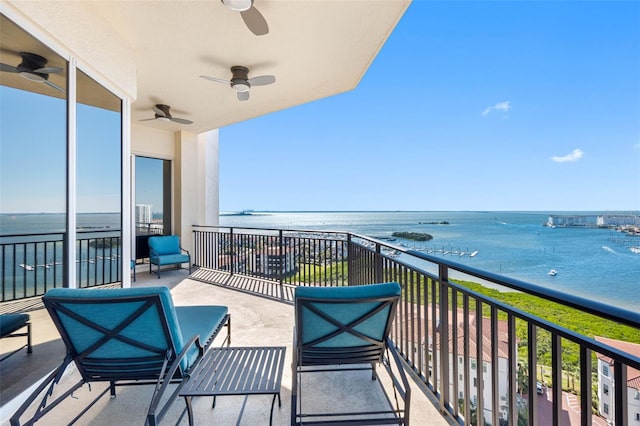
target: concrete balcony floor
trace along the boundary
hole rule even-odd
[[[287,346],[281,393],[282,407],[274,406],[273,425],[286,425],[290,423],[291,355],[294,310],[290,300],[291,290],[285,292],[285,302],[275,300],[280,297],[279,287],[269,283],[217,273],[213,276],[205,271],[196,271],[192,277],[202,279],[206,272],[208,281],[217,280],[218,286],[189,278],[184,270],[163,272],[160,280],[140,268],[134,286],[149,286],[164,285],[170,288],[176,305],[220,304],[228,306],[232,321],[232,346]],[[26,349],[0,363],[0,418],[5,425],[18,405],[12,399],[62,362],[64,355],[64,347],[46,311],[41,308],[30,311],[33,324],[33,354],[27,356]],[[303,380],[304,403],[314,410],[334,409],[347,411],[356,406],[377,410],[383,402],[379,386],[365,371],[334,374],[311,375]],[[244,396],[225,396],[217,398],[215,410],[211,408],[211,398],[200,397],[193,400],[195,424],[211,423],[225,425],[268,425],[272,397],[268,395],[249,396],[240,418]],[[152,392],[151,386],[120,387],[115,400],[104,395],[76,424],[86,425],[143,424]],[[66,424],[107,386],[92,383],[91,390],[84,386],[40,422],[47,425]],[[412,381],[411,424],[445,425],[454,424],[441,415],[430,399]],[[173,404],[164,424],[174,424],[185,407],[183,401],[179,399]],[[80,376],[73,370],[62,380],[72,384]],[[9,350],[5,342],[18,344],[20,339],[3,339],[1,353]],[[187,424],[186,414],[180,423]],[[263,297],[248,292],[260,292]],[[386,376],[380,367],[380,377]]]

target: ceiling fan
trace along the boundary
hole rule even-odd
[[[191,124],[194,122],[189,120],[181,118],[173,117],[170,112],[170,106],[162,104],[157,104],[151,108],[155,113],[155,118],[142,119],[138,121],[145,121],[158,120],[164,122],[175,122],[181,124]]]
[[[249,69],[243,66],[231,66],[232,78],[229,80],[208,76],[200,75],[201,78],[212,81],[230,85],[237,93],[238,100],[245,101],[249,99],[249,89],[253,86],[262,86],[271,84],[276,81],[275,76],[271,75],[266,75],[248,78]]]
[[[252,33],[258,36],[264,35],[269,32],[268,24],[263,16],[253,4],[255,0],[220,0],[223,4],[232,10],[240,12],[242,18],[246,25]]]
[[[17,73],[24,78],[34,82],[44,83],[57,90],[64,91],[63,88],[48,80],[51,73],[59,73],[63,71],[63,69],[58,67],[45,67],[48,61],[43,57],[33,53],[25,52],[20,52],[20,56],[22,57],[22,62],[16,67],[8,64],[0,63],[0,71],[13,73]]]

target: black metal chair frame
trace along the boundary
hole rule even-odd
[[[292,369],[293,385],[292,383],[291,425],[325,425],[346,424],[353,425],[392,424],[409,425],[409,414],[411,389],[405,374],[403,365],[394,344],[388,337],[395,314],[399,296],[355,299],[344,299],[296,298],[296,325],[303,323],[303,307],[338,328],[335,331],[305,344],[301,344],[301,331],[299,327],[294,328],[294,337]],[[302,373],[317,373],[356,370],[371,370],[372,379],[378,382],[391,409],[374,411],[327,413],[298,413],[298,395],[301,391],[300,382]],[[342,304],[377,303],[381,304],[348,324],[343,324],[313,306],[315,304]],[[379,341],[371,338],[355,330],[356,326],[362,323],[387,307],[390,309],[383,340]],[[344,333],[349,333],[368,342],[367,346],[349,347],[318,347],[317,345]],[[392,382],[396,407],[379,379],[376,369],[376,363],[382,363]],[[363,364],[370,364],[369,366],[337,367],[344,364],[354,365]],[[397,403],[398,394],[403,401],[402,408]],[[397,375],[392,371],[391,358],[395,365]],[[322,417],[326,419],[315,420]]]
[[[23,337],[27,337],[27,342],[23,345],[9,353],[0,359],[0,362],[3,361],[23,349],[27,347],[27,353],[30,354],[32,353],[31,327],[31,322],[27,321],[25,325],[12,332],[5,335],[0,336],[1,339],[8,338]],[[17,332],[20,330],[24,329],[26,326],[26,332]]]
[[[44,297],[43,301],[54,323],[59,330],[64,330],[60,317],[60,312],[104,335],[104,336],[81,353],[71,353],[73,345],[68,334],[61,332],[61,336],[67,348],[67,354],[62,364],[45,379],[9,420],[12,426],[21,425],[20,419],[36,399],[47,389],[33,416],[23,424],[31,425],[39,420],[81,386],[94,382],[109,382],[109,387],[103,391],[68,424],[73,424],[83,415],[103,396],[109,391],[112,398],[116,397],[116,386],[154,385],[154,391],[147,414],[145,425],[156,426],[166,414],[172,404],[177,397],[189,374],[202,358],[205,350],[213,341],[222,328],[227,327],[227,335],[222,344],[230,345],[230,314],[226,315],[208,341],[203,345],[198,336],[193,336],[186,342],[180,354],[175,352],[175,344],[170,333],[160,295],[140,295],[128,297],[94,299],[91,303],[144,302],[141,306],[112,329],[107,329],[71,311],[61,304],[88,303],[86,298],[65,298],[60,300]],[[153,309],[157,311],[162,320],[162,331],[167,342],[172,342],[169,349],[150,346],[120,334],[126,327],[146,312]],[[136,347],[150,351],[155,354],[145,358],[109,360],[92,359],[91,354],[112,340],[117,340]],[[53,401],[49,401],[55,387],[60,381],[66,369],[74,361],[81,379]],[[185,372],[180,363],[195,344],[198,349],[198,358]],[[190,401],[185,401],[190,424],[194,421]],[[169,384],[178,384],[169,396],[165,397]]]

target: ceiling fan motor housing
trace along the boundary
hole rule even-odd
[[[251,86],[248,80],[248,68],[241,66],[231,66],[232,75],[232,79],[230,81],[232,88],[238,92],[245,92],[249,90]]]
[[[44,58],[36,54],[25,52],[21,52],[22,61],[16,68],[18,73],[25,78],[30,80],[37,81],[47,80],[49,76],[45,73],[36,72],[34,71],[45,67],[47,60]]]

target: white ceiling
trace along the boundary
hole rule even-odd
[[[83,2],[84,7],[102,16],[119,36],[129,43],[136,55],[138,93],[132,109],[132,123],[164,129],[183,130],[199,133],[339,93],[354,89],[409,5],[409,0],[255,0],[254,6],[261,12],[269,26],[269,34],[257,37],[246,27],[239,13],[229,9],[218,0],[198,1],[102,1]],[[200,79],[199,74],[230,79],[232,65],[242,65],[250,68],[249,77],[272,74],[277,78],[275,84],[251,88],[249,101],[239,102],[234,91],[227,85]],[[152,106],[158,103],[171,105],[173,116],[195,121],[192,125],[138,120],[153,117]]]

